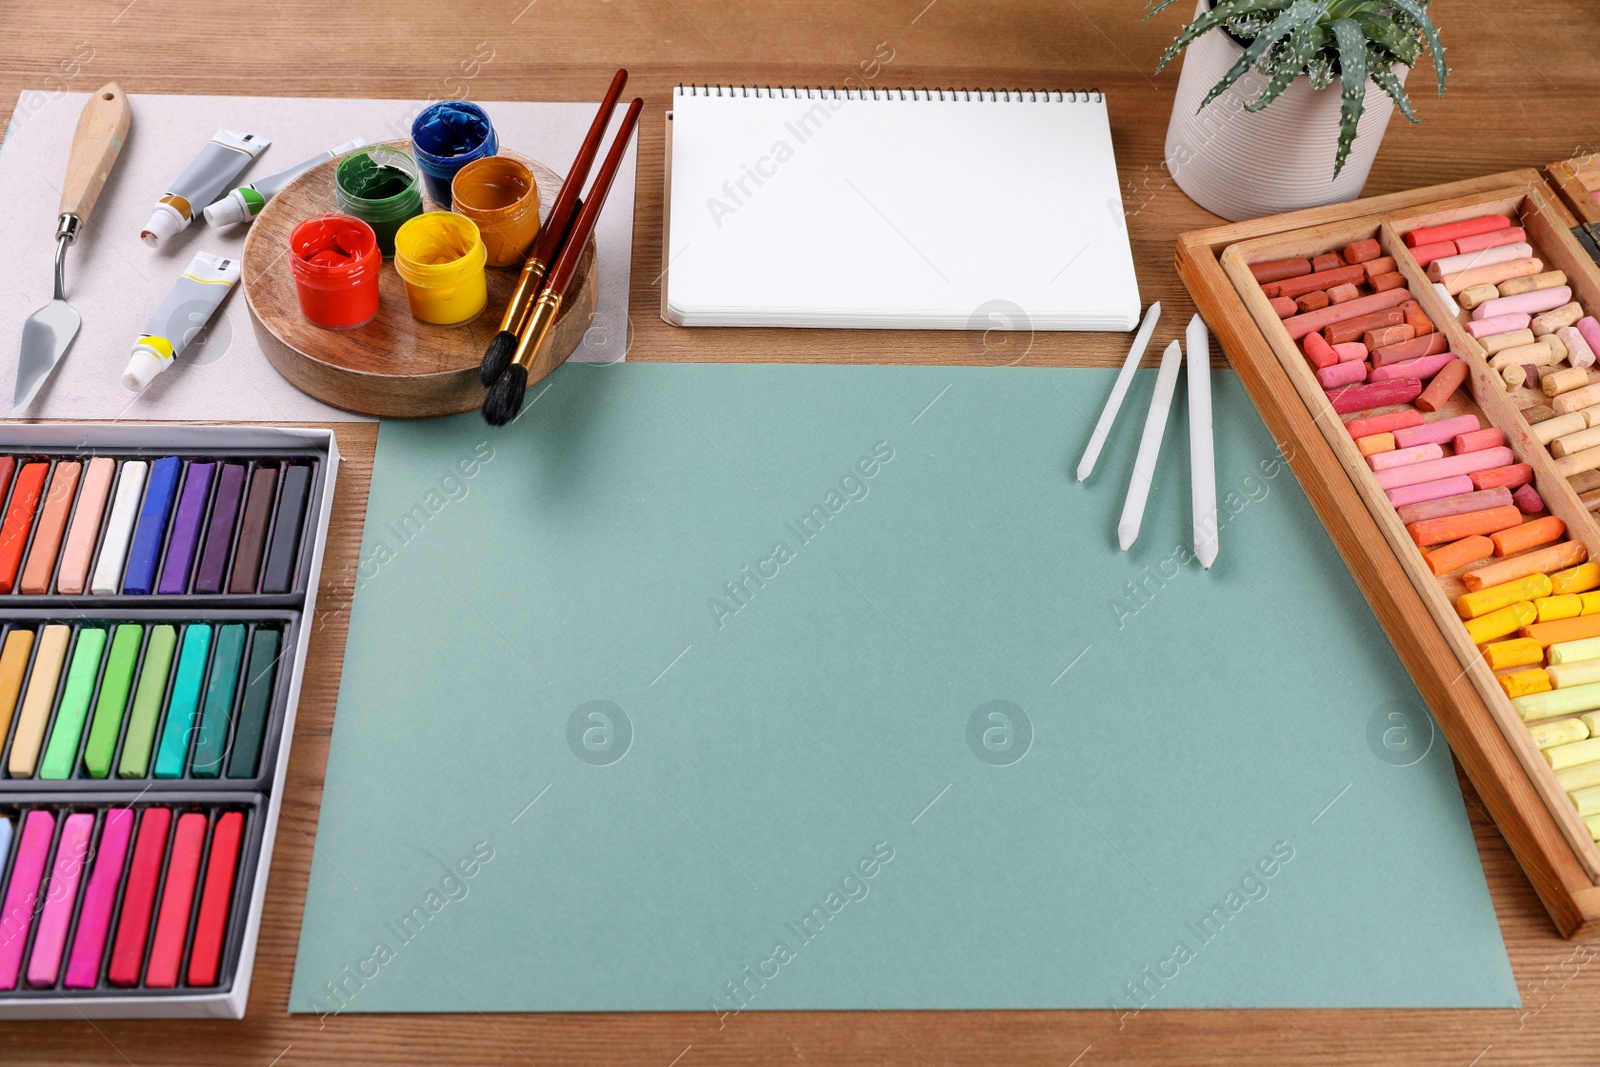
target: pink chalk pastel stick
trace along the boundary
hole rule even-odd
[[[1520,511],[1526,514],[1537,514],[1544,509],[1544,504],[1536,489],[1530,484],[1526,484],[1517,489],[1513,495],[1513,501]]]
[[[1479,234],[1471,235],[1458,238],[1454,241],[1458,253],[1467,253],[1487,248],[1527,241],[1525,227],[1515,226]]]
[[[1335,413],[1342,414],[1407,403],[1417,398],[1422,390],[1421,380],[1414,377],[1407,377],[1376,384],[1351,384],[1328,391],[1329,404]]]
[[[1512,313],[1479,320],[1470,321],[1465,325],[1468,331],[1476,340],[1499,334],[1528,328],[1531,323],[1531,315],[1524,313]]]
[[[17,986],[24,950],[33,919],[55,825],[55,818],[50,812],[38,809],[29,812],[24,823],[3,908],[0,912],[0,930],[6,935],[0,938],[0,990],[12,990]]]
[[[1427,356],[1374,368],[1367,376],[1368,383],[1377,383],[1405,377],[1431,378],[1448,363],[1458,358],[1455,354],[1446,352],[1436,355]]]
[[[1364,363],[1356,361],[1348,361],[1333,364],[1316,372],[1316,378],[1325,390],[1363,381],[1366,377],[1366,367]]]
[[[1592,314],[1582,318],[1575,324],[1575,328],[1583,338],[1591,350],[1596,356],[1600,356],[1600,323]]]
[[[1510,490],[1504,487],[1464,493],[1460,495],[1440,498],[1399,508],[1398,513],[1401,522],[1407,525],[1423,519],[1436,518],[1485,510],[1514,504],[1514,498]]]
[[[1366,345],[1358,341],[1353,341],[1330,346],[1340,362],[1363,361],[1368,357],[1368,350]]]
[[[75,906],[82,873],[89,850],[89,839],[96,816],[90,813],[76,813],[67,817],[56,850],[54,866],[46,892],[46,902],[39,921],[39,928],[30,954],[26,976],[28,984],[35,988],[52,988],[58,980],[69,926]]]
[[[1469,493],[1474,488],[1469,476],[1462,475],[1386,490],[1386,494],[1393,505],[1397,507]]]
[[[123,869],[134,821],[132,809],[113,808],[108,811],[95,853],[94,868],[85,891],[77,929],[67,966],[64,987],[70,989],[93,989],[98,983],[102,960],[121,881]]]
[[[1476,415],[1463,415],[1394,431],[1397,447],[1408,447],[1414,445],[1429,443],[1442,443],[1452,440],[1455,436],[1481,429],[1481,423]]]
[[[1431,443],[1367,456],[1367,460],[1372,470],[1379,471],[1401,466],[1443,458],[1444,454],[1442,445]]]
[[[1537,314],[1563,306],[1572,300],[1572,289],[1568,286],[1559,286],[1551,289],[1540,290],[1488,300],[1474,309],[1471,316],[1474,322],[1516,313]]]
[[[1425,462],[1421,462],[1377,472],[1374,476],[1381,488],[1388,489],[1460,475],[1469,475],[1473,472],[1515,464],[1515,458],[1510,448],[1501,447]]]

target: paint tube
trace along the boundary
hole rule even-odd
[[[154,313],[133,346],[133,355],[122,377],[123,384],[130,390],[141,391],[178,356],[205,326],[228,293],[241,277],[241,261],[203,252],[195,255],[186,270]]]
[[[337,158],[368,143],[362,138],[355,138],[307,160],[289,169],[235,189],[226,196],[205,208],[203,213],[208,224],[215,228],[251,222],[269,200],[296,178],[313,167],[331,158]]]
[[[216,199],[245,168],[271,142],[253,134],[218,130],[160,200],[140,237],[149,246],[159,248],[163,242],[179,233],[192,222],[195,214]]]

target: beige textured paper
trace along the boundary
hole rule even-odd
[[[365,417],[335,409],[302,394],[273,370],[259,347],[239,287],[230,294],[205,337],[139,396],[119,384],[134,338],[196,251],[240,255],[247,229],[214,230],[199,220],[160,250],[148,248],[137,237],[155,203],[218,127],[255,133],[273,141],[234,184],[272,175],[355,136],[375,141],[407,136],[411,119],[427,101],[129,95],[133,116],[127,143],[85,231],[67,255],[66,297],[84,318],[81,332],[39,395],[21,415],[40,418],[241,421],[365,421]],[[26,92],[0,150],[0,201],[7,205],[9,255],[0,258],[0,389],[11,396],[24,319],[51,298],[55,227],[70,138],[88,94],[63,94],[40,101],[40,93]],[[600,292],[596,321],[573,360],[608,363],[622,358],[626,347],[636,143],[616,179],[599,224]],[[482,102],[496,126],[500,142],[565,172],[595,112],[593,103]]]

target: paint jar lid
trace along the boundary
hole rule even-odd
[[[136,347],[122,377],[122,384],[127,388],[134,391],[143,391],[160,372],[165,368],[166,364],[154,351],[139,343]]]
[[[154,211],[141,234],[141,239],[149,246],[159,248],[164,241],[176,235],[184,229],[185,222],[176,210],[169,205],[161,204]]]

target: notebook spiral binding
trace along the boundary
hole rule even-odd
[[[1098,88],[1084,91],[979,89],[965,88],[882,88],[836,89],[823,87],[703,85],[678,85],[676,93],[689,96],[800,99],[943,101],[950,100],[989,102],[1104,102],[1104,95]]]

